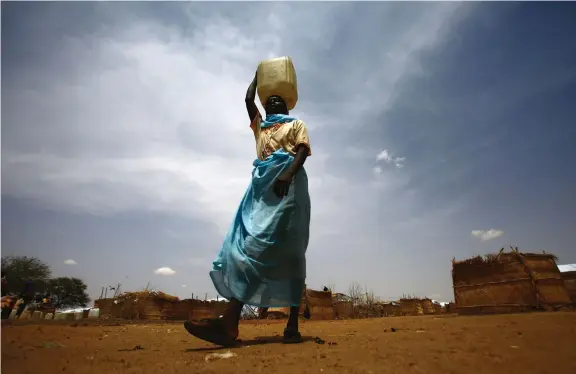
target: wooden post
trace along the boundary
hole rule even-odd
[[[116,297],[120,290],[120,288],[121,284],[119,283],[118,283],[115,290],[114,294],[114,298]]]

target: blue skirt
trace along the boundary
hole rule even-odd
[[[227,299],[234,298],[246,304],[261,307],[274,307],[299,306],[301,302],[306,274],[306,266],[305,255],[309,239],[310,213],[311,209],[307,177],[304,167],[300,169],[290,187],[288,195],[283,198],[277,197],[272,188],[274,182],[290,165],[294,158],[288,153],[279,149],[263,161],[259,160],[254,161],[252,180],[241,202],[219,254],[213,264],[213,270],[210,275],[218,294]]]

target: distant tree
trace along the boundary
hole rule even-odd
[[[46,291],[50,292],[51,301],[56,308],[86,307],[90,300],[88,293],[86,292],[87,286],[81,279],[72,277],[60,277],[58,278],[50,279],[47,283]]]
[[[51,271],[48,265],[39,259],[34,257],[20,256],[6,256],[1,258],[1,274],[5,279],[5,284],[3,284],[2,294],[19,294],[26,291],[30,293],[44,290],[46,282],[51,275]]]
[[[351,303],[352,301],[353,313],[355,318],[359,317],[360,311],[364,300],[363,295],[363,290],[360,284],[356,282],[352,282],[349,286],[348,293]]]

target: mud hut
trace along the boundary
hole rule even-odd
[[[103,299],[96,299],[94,302],[94,306],[92,307],[99,309],[99,318],[106,319],[115,318],[119,318],[113,316],[113,309],[114,301],[116,301],[112,298],[105,298]]]
[[[428,298],[423,298],[425,299],[420,299],[420,306],[421,304],[423,310],[423,314],[436,314],[437,312],[436,310],[438,305],[439,308],[439,304],[436,305],[432,300]]]
[[[310,319],[315,320],[333,320],[335,316],[334,313],[334,306],[332,297],[332,293],[329,291],[317,291],[309,289],[305,289],[305,306],[309,311],[310,315]]]
[[[453,261],[452,273],[455,301],[459,314],[507,313],[538,309],[553,309],[567,305],[570,301],[564,282],[556,265],[556,256],[549,254],[519,253],[516,247],[510,252],[504,252],[504,248],[498,254],[488,255],[484,257],[479,256],[463,261]]]
[[[319,320],[334,319],[334,305],[332,299],[332,295],[330,291],[317,291],[309,289],[303,291],[299,313],[302,316],[308,316],[312,319]],[[249,314],[252,316],[256,314],[258,319],[284,319],[289,317],[290,313],[290,307],[269,307],[266,313],[260,313],[260,308],[252,308],[253,312]]]
[[[338,302],[334,302],[334,318],[340,320],[345,319],[349,319],[354,317],[354,307],[352,302],[342,301]]]
[[[401,316],[402,314],[402,309],[401,305],[395,302],[391,302],[389,303],[383,303],[382,306],[383,316],[387,317],[394,316]]]
[[[399,300],[399,304],[403,315],[409,315],[414,316],[419,315],[423,315],[424,313],[421,300],[417,298],[408,298],[406,297]]]
[[[354,318],[354,307],[353,303],[351,299],[348,295],[341,293],[333,293],[332,296],[333,305],[334,313],[334,319],[347,319]]]

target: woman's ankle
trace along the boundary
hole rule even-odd
[[[236,338],[238,336],[239,332],[239,324],[237,320],[236,319],[226,315],[225,315],[221,317],[221,321],[222,325],[227,333],[232,336]]]
[[[298,320],[294,321],[290,320],[289,319],[286,326],[286,330],[287,329],[295,331],[298,331],[299,327]]]

